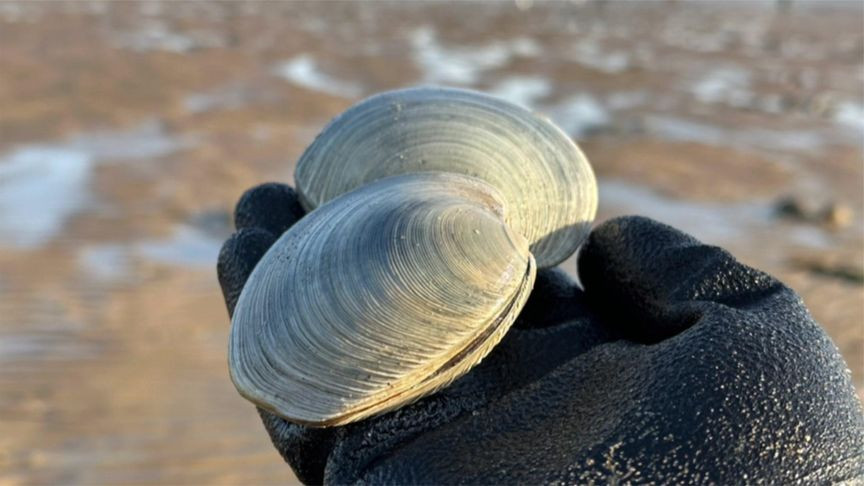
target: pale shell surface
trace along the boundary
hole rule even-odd
[[[306,209],[311,210],[337,196],[371,181],[398,174],[426,171],[452,172],[480,178],[499,190],[508,208],[508,222],[514,230],[526,238],[540,268],[554,266],[570,256],[586,238],[597,208],[597,190],[595,178],[588,161],[574,142],[549,120],[508,102],[477,92],[451,88],[420,87],[382,93],[360,102],[332,121],[301,156],[295,172],[297,190]]]
[[[505,204],[497,190],[478,179],[452,174],[427,172],[384,178],[338,197],[309,214],[280,237],[255,268],[241,294],[233,318],[229,346],[229,363],[233,382],[241,394],[258,405],[291,421],[314,426],[340,425],[407,404],[450,383],[482,359],[503,337],[526,301],[533,284],[536,268],[526,240],[505,223]]]

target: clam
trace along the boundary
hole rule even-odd
[[[415,88],[385,93],[360,102],[332,121],[300,158],[295,174],[296,186],[307,215],[279,238],[252,271],[235,308],[229,346],[230,375],[239,392],[257,405],[290,421],[311,426],[341,425],[395,409],[442,388],[475,366],[503,337],[528,298],[538,268],[553,266],[571,255],[586,237],[598,203],[593,171],[577,146],[551,122],[519,107],[476,92],[443,88]]]
[[[473,91],[449,88],[420,87],[387,92],[361,101],[331,122],[301,156],[295,172],[295,181],[302,205],[309,211],[337,196],[369,182],[392,175],[422,171],[444,171],[480,178],[500,190],[508,208],[508,224],[527,239],[540,268],[552,267],[570,256],[586,238],[596,212],[597,192],[594,175],[584,155],[568,136],[548,120],[513,104]]]
[[[504,198],[495,188],[478,179],[451,173],[424,172],[385,178],[336,197],[299,221],[272,246],[252,272],[235,308],[229,346],[230,377],[241,394],[259,406],[293,422],[314,426],[340,425],[399,407],[445,386],[481,360],[502,338],[527,300],[537,268],[526,239],[507,225]]]

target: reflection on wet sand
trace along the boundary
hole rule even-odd
[[[213,271],[220,243],[232,231],[229,216],[235,200],[247,186],[269,180],[291,181],[294,161],[327,121],[363,95],[412,83],[442,83],[482,89],[549,116],[580,142],[600,178],[600,220],[628,212],[648,215],[726,248],[746,262],[776,274],[798,291],[846,356],[859,389],[864,389],[864,302],[861,273],[864,245],[861,147],[864,111],[860,90],[864,44],[858,3],[793,2],[787,10],[776,10],[773,2],[691,4],[687,2],[413,5],[390,3],[148,3],[0,3],[0,239],[0,465],[0,483],[286,483],[294,478],[269,443],[253,407],[238,396],[227,376],[226,351],[228,321]]]

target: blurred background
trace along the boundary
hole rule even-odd
[[[426,82],[482,89],[551,117],[580,143],[600,180],[600,221],[628,212],[651,216],[728,249],[741,260],[776,275],[797,290],[844,354],[859,390],[864,388],[864,251],[862,140],[864,136],[864,4],[858,1],[662,1],[538,3],[522,0],[498,3],[86,2],[0,2],[0,484],[189,483],[284,483],[296,480],[269,443],[253,407],[238,396],[228,377],[226,359],[228,320],[216,279],[215,262],[222,240],[231,233],[230,210],[248,186],[270,180],[291,182],[295,160],[327,121],[361,98],[378,91]],[[564,268],[576,272],[572,258]]]

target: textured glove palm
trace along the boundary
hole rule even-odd
[[[346,426],[329,429],[312,429],[287,422],[265,411],[259,411],[273,443],[301,480],[307,483],[513,483],[613,481],[751,483],[828,482],[864,476],[864,417],[845,365],[835,346],[809,315],[798,295],[771,277],[738,263],[724,250],[706,245],[672,228],[639,216],[614,219],[595,229],[579,256],[583,292],[560,270],[541,271],[527,306],[501,344],[478,366],[443,391],[394,412]],[[230,314],[251,270],[277,237],[304,214],[291,187],[266,184],[249,190],[239,201],[235,216],[237,231],[224,245],[218,263],[219,278]]]

